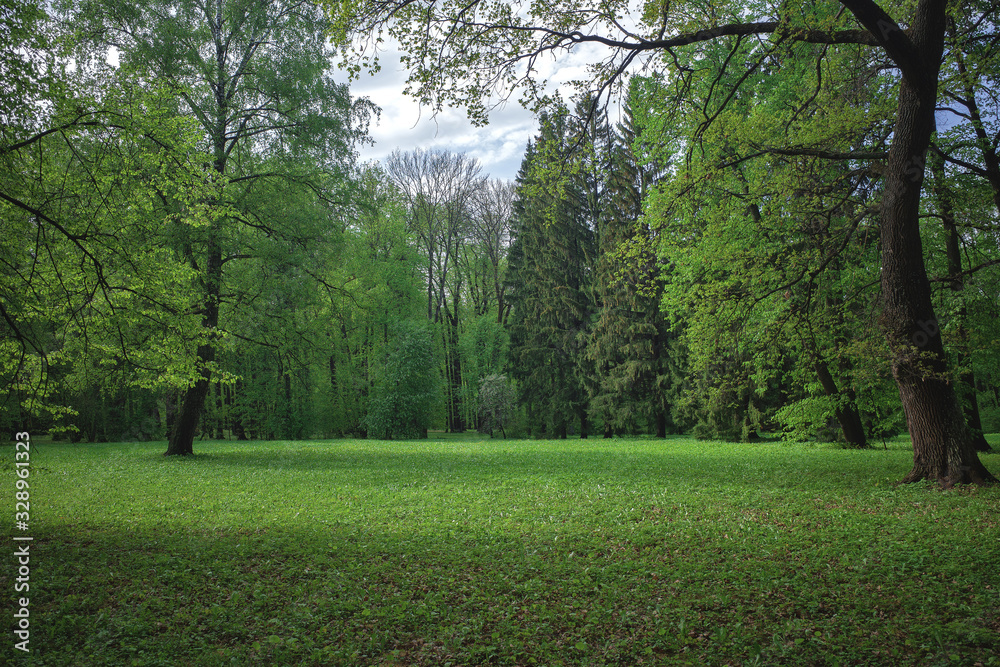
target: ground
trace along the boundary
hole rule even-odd
[[[69,444],[34,441],[31,460],[31,656],[37,665],[484,665],[948,665],[1000,665],[1000,525],[1000,490],[972,488],[943,491],[932,485],[896,485],[912,461],[905,440],[890,442],[889,450],[847,451],[830,446],[772,442],[737,444],[675,439],[531,441],[481,440],[471,437],[416,441],[197,442],[195,457],[163,458],[163,443]],[[13,476],[13,448],[2,449],[4,469]],[[983,455],[988,469],[1000,470],[1000,454]]]

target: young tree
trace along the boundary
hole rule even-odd
[[[439,397],[439,377],[434,356],[434,346],[429,323],[416,321],[402,321],[394,326],[391,336],[392,342],[383,361],[378,368],[370,409],[367,418],[369,436],[385,439],[412,439],[426,437],[434,410],[434,405]]]

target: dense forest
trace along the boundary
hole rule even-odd
[[[324,437],[419,438],[434,430],[542,437],[688,434],[745,441],[769,433],[865,448],[915,427],[916,412],[903,410],[909,380],[954,391],[977,450],[989,448],[981,433],[1000,431],[1000,141],[997,8],[970,0],[948,6],[929,149],[897,159],[892,152],[912,74],[891,30],[861,33],[834,5],[804,4],[768,30],[738,31],[741,8],[718,3],[715,33],[662,48],[661,60],[568,103],[543,95],[537,137],[527,146],[516,183],[493,180],[468,154],[435,150],[398,151],[378,165],[357,159],[376,109],[334,79],[332,35],[345,38],[337,12],[306,1],[166,0],[34,3],[6,0],[0,30],[11,46],[0,57],[7,93],[0,102],[0,272],[0,423],[7,432],[27,429],[77,441],[168,439],[167,454],[191,453],[197,438],[295,439]],[[906,182],[917,183],[915,250],[900,251],[886,201],[904,200]],[[927,282],[930,302],[900,325],[890,272],[905,285]],[[454,63],[465,82],[460,98],[473,115],[485,113],[471,66]],[[839,33],[828,39],[796,30],[812,21]],[[926,275],[890,262],[914,254]]]

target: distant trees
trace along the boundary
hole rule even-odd
[[[657,174],[640,164],[631,149],[635,136],[627,123],[613,132],[600,113],[584,124],[573,124],[566,113],[543,118],[543,129],[536,142],[529,147],[519,177],[508,278],[509,286],[512,377],[516,379],[532,433],[564,437],[572,428],[584,437],[595,427],[605,434],[650,432],[662,437],[675,428],[674,413],[686,368],[679,343],[660,307],[662,296],[661,266],[656,255],[655,239],[641,217],[643,197]],[[545,179],[546,166],[569,156],[571,147],[577,152],[566,162],[557,187]]]
[[[531,3],[521,14],[505,3],[358,2],[338,5],[332,21],[310,3],[221,0],[65,3],[60,23],[39,6],[19,0],[0,16],[0,28],[16,46],[0,57],[11,95],[0,103],[0,211],[6,233],[0,240],[0,373],[4,423],[25,419],[90,438],[170,436],[168,454],[191,453],[195,434],[291,438],[343,434],[404,437],[430,429],[502,428],[523,416],[534,434],[692,431],[704,437],[752,438],[762,428],[804,438],[837,429],[848,446],[860,447],[906,423],[915,444],[911,480],[933,477],[945,484],[992,481],[974,452],[1000,417],[997,288],[1000,155],[995,107],[997,9],[988,3],[923,0],[894,12],[867,0],[844,0],[842,13],[821,4],[750,8],[714,3],[709,24],[691,25],[689,6],[675,3],[627,17],[627,4]],[[490,90],[522,86],[546,113],[515,185],[488,179],[469,156],[440,151],[397,152],[382,169],[354,164],[370,107],[331,79],[325,37],[386,25],[410,48],[414,92],[433,105],[464,103],[484,121]],[[519,67],[548,52],[586,42],[607,46],[609,56],[594,69],[596,91],[570,112]],[[638,59],[647,59],[647,75],[630,79],[622,124],[608,123],[598,104]],[[521,399],[515,415],[507,409],[510,391]]]
[[[537,151],[562,146],[570,139],[563,119],[555,119],[550,123],[543,122],[543,131],[536,146],[528,149],[519,178],[519,196],[516,203],[509,277],[511,352],[511,375],[516,380],[527,411],[528,426],[533,434],[565,438],[572,428],[585,437],[589,430],[584,349],[593,306],[589,273],[595,258],[593,218],[588,216],[585,195],[574,178],[560,195],[531,190],[539,185],[530,174]]]
[[[597,228],[598,245],[594,271],[595,315],[587,345],[587,357],[594,365],[595,381],[589,385],[592,410],[603,417],[606,432],[651,432],[661,437],[678,429],[678,407],[687,366],[683,348],[667,314],[661,310],[664,293],[664,266],[659,256],[657,236],[643,217],[643,205],[653,184],[662,176],[654,163],[643,164],[633,149],[638,139],[630,107],[624,108],[624,121],[610,139],[608,169],[602,195],[603,202]]]

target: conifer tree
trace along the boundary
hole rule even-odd
[[[591,388],[592,408],[605,419],[605,436],[613,430],[629,432],[654,432],[661,438],[674,427],[671,408],[679,390],[682,370],[679,344],[660,308],[663,290],[662,275],[654,244],[655,239],[648,225],[641,220],[643,199],[655,175],[655,167],[640,165],[631,148],[636,134],[630,109],[626,107],[624,120],[612,138],[611,159],[599,232],[599,252],[595,267],[595,291],[597,314],[586,355],[595,365],[597,380]]]
[[[532,172],[539,162],[563,150],[572,138],[564,116],[542,118],[542,132],[535,146],[529,146],[519,174],[513,228],[515,239],[511,248],[509,277],[510,281],[512,374],[519,383],[522,401],[527,407],[529,426],[534,433],[566,437],[572,424],[579,424],[581,436],[586,436],[588,429],[588,402],[584,384],[585,348],[593,306],[590,288],[596,241],[594,231],[588,218],[586,193],[579,176],[569,172],[560,192],[542,189]]]

